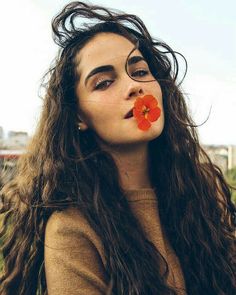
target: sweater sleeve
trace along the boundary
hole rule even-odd
[[[90,233],[91,229],[85,221],[78,215],[71,216],[70,214],[59,212],[54,212],[47,222],[45,233],[45,244],[44,251],[45,271],[48,295],[106,295],[106,277],[104,264],[98,250],[93,242],[92,242]]]

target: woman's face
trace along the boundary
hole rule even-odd
[[[76,57],[76,70],[79,76],[79,81],[76,86],[76,94],[78,98],[78,114],[83,123],[82,127],[93,129],[103,143],[113,145],[133,144],[150,141],[160,135],[164,126],[164,118],[161,87],[156,80],[151,82],[141,82],[135,81],[128,76],[125,69],[127,57],[134,47],[134,44],[124,37],[113,33],[99,33],[83,47]],[[148,94],[152,95],[157,99],[159,108],[161,109],[161,115],[159,119],[151,124],[151,127],[146,131],[140,130],[137,126],[137,120],[133,117],[126,119],[126,115],[133,107],[136,99]],[[128,67],[129,74],[136,79],[142,79],[145,72],[145,81],[154,79],[145,60],[138,58],[133,58],[134,56],[141,57],[143,56],[137,48],[129,57],[128,61],[132,61]]]

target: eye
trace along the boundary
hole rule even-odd
[[[109,87],[109,85],[114,81],[112,80],[104,80],[102,81],[98,81],[95,83],[94,90],[104,90]]]
[[[141,77],[145,76],[149,74],[149,71],[148,70],[140,69],[141,70],[136,70],[138,71],[133,72],[132,76],[137,77]]]

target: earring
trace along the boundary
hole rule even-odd
[[[88,127],[87,127],[82,123],[84,122],[78,122],[77,125],[78,130],[82,132],[86,131]]]

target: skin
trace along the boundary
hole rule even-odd
[[[147,82],[141,82],[135,81],[128,76],[125,70],[125,65],[127,57],[134,47],[133,43],[124,37],[113,33],[99,33],[83,47],[76,57],[76,70],[79,76],[79,80],[76,86],[76,94],[78,98],[78,115],[81,131],[84,132],[89,128],[93,129],[97,135],[99,143],[102,148],[110,152],[113,156],[120,172],[121,184],[124,189],[137,189],[150,187],[147,164],[148,142],[159,136],[162,132],[164,127],[164,117],[161,88],[157,81]],[[133,108],[136,97],[152,94],[157,100],[159,108],[161,109],[161,116],[157,121],[153,122],[149,130],[145,131],[138,129],[136,119],[133,117],[129,119],[124,118],[127,112]],[[153,80],[154,79],[145,61],[141,61],[128,67],[130,73],[134,78],[139,79]],[[105,65],[112,65],[115,70],[96,74],[91,76],[85,84],[86,78],[93,69]],[[130,57],[135,56],[142,56],[139,50],[135,50]]]

